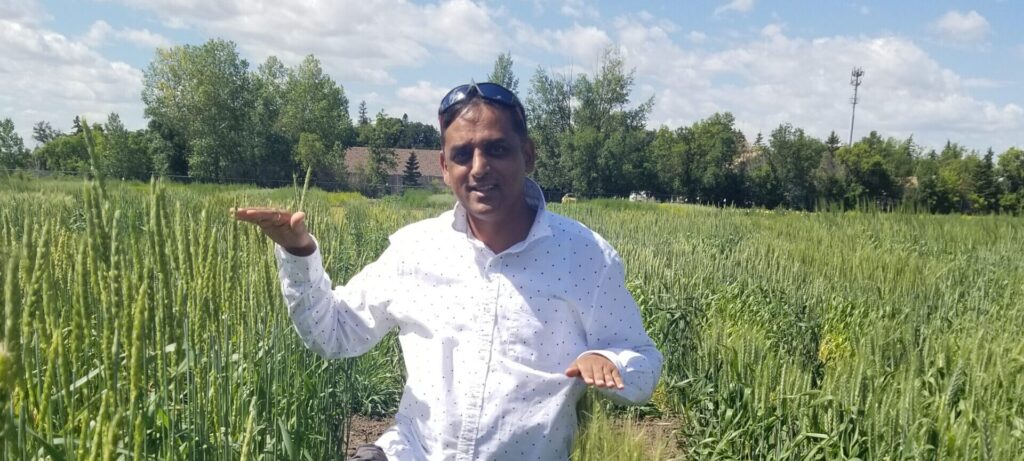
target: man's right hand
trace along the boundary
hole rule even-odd
[[[293,212],[268,208],[250,207],[252,208],[234,208],[230,211],[236,219],[258,225],[263,233],[291,254],[298,256],[308,256],[316,252],[316,244],[304,224],[305,212]]]

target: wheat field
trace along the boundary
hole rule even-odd
[[[649,330],[666,357],[662,382],[649,405],[627,410],[596,402],[574,453],[575,460],[680,458],[685,459],[1015,459],[1024,447],[1024,219],[852,212],[811,214],[598,200],[550,207],[595,228],[619,250],[627,266],[628,285],[641,306]],[[3,283],[2,335],[0,339],[0,459],[210,459],[342,459],[349,415],[388,415],[395,410],[402,386],[401,359],[393,336],[358,360],[324,361],[306,350],[291,329],[281,297],[270,243],[253,228],[230,220],[227,209],[241,205],[305,206],[334,280],[346,280],[385,249],[388,234],[405,224],[449,209],[452,198],[412,194],[372,201],[350,194],[232,186],[87,182],[0,177],[0,279]],[[651,441],[624,420],[659,417],[679,422],[672,437]]]

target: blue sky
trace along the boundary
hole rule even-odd
[[[434,124],[437,100],[452,86],[486,76],[499,52],[511,51],[522,97],[528,92],[530,78],[540,66],[553,73],[593,73],[603,49],[616,47],[636,74],[633,101],[656,100],[648,126],[684,126],[721,111],[731,111],[748,139],[788,122],[822,138],[834,129],[845,140],[849,129],[849,71],[856,65],[865,69],[854,138],[873,130],[900,138],[913,135],[920,144],[939,148],[948,138],[977,150],[1024,146],[1024,34],[1019,26],[1024,4],[1013,0],[945,1],[704,0],[663,2],[645,1],[529,0],[505,2],[461,0],[414,2],[391,0],[286,1],[253,0],[0,0],[0,118],[11,117],[30,146],[31,124],[44,119],[65,130],[77,113],[99,120],[116,110],[131,129],[144,126],[141,75],[158,47],[201,43],[213,36],[233,40],[253,68],[271,54],[292,65],[311,52],[346,90],[353,113],[362,99],[370,109]]]

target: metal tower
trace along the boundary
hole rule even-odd
[[[850,83],[854,88],[854,94],[851,100],[852,107],[851,118],[851,123],[849,139],[849,145],[852,146],[852,141],[856,106],[858,102],[858,89],[861,84],[861,77],[865,74],[861,67],[854,67],[851,73]]]

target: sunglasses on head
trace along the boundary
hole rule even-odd
[[[485,82],[483,83],[471,83],[458,86],[451,90],[441,101],[438,111],[439,118],[452,107],[461,101],[475,94],[479,95],[482,99],[503,105],[509,107],[514,108],[525,122],[525,111],[521,103],[515,95],[511,91],[496,83]]]

